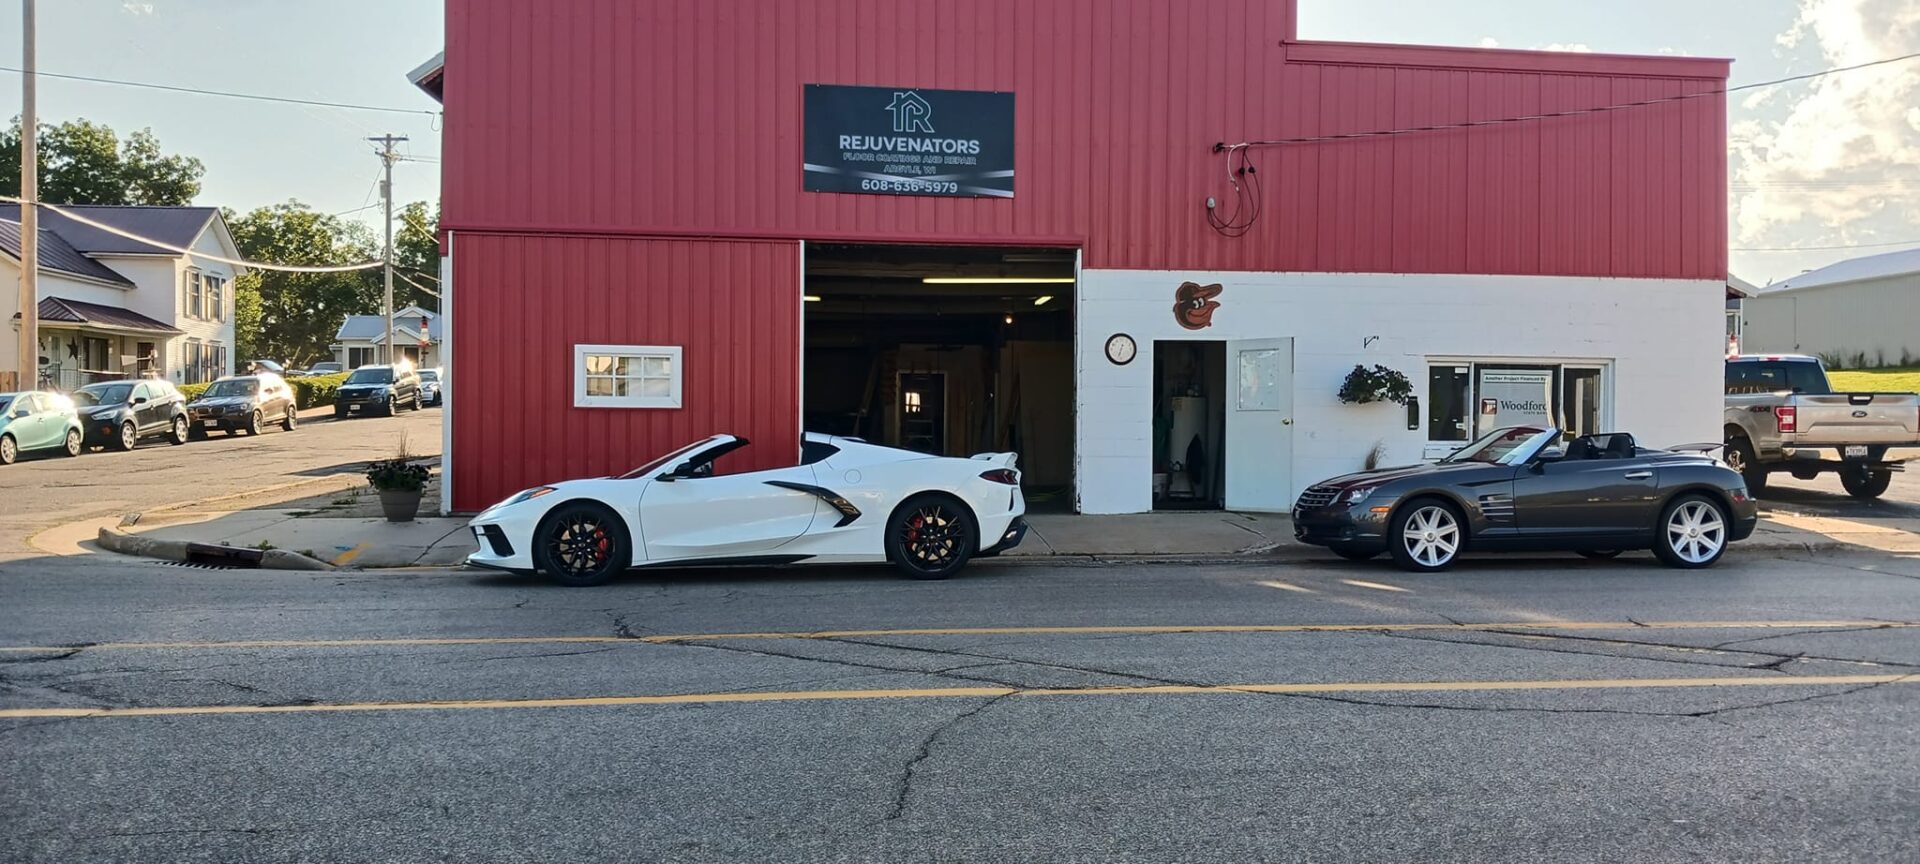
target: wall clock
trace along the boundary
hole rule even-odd
[[[1105,344],[1105,352],[1108,359],[1116,365],[1126,365],[1132,361],[1137,354],[1137,345],[1132,337],[1124,333],[1117,333],[1109,337]]]

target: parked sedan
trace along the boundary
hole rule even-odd
[[[297,429],[298,414],[293,393],[289,385],[277,375],[268,372],[251,375],[226,377],[217,380],[187,406],[191,423],[190,435],[199,439],[216,428],[230,435],[238,431],[257,436],[267,423],[278,423],[287,432]]]
[[[131,451],[141,439],[163,437],[173,444],[184,444],[188,439],[189,422],[183,395],[168,382],[161,380],[128,380],[90,384],[71,394],[84,423],[86,445],[110,446]]]
[[[443,404],[443,390],[444,382],[439,368],[419,370],[420,391],[422,404],[436,406]]]
[[[29,391],[18,393],[0,393],[0,465],[14,463],[22,453],[41,450],[63,450],[68,457],[77,456],[82,452],[84,435],[80,419],[71,400],[60,394],[42,391]]]
[[[401,408],[420,409],[422,401],[421,379],[411,366],[402,364],[393,366],[383,365],[363,366],[355,370],[337,390],[335,395],[334,414],[336,418],[344,418],[353,412],[395,414]]]
[[[1747,538],[1757,526],[1757,504],[1739,474],[1704,454],[1640,448],[1627,433],[1581,436],[1560,448],[1561,430],[1521,425],[1493,430],[1440,462],[1344,475],[1308,487],[1292,512],[1297,540],[1327,547],[1342,557],[1361,561],[1386,551],[1404,570],[1435,571],[1449,567],[1465,550],[1572,550],[1592,558],[1610,558],[1626,550],[1651,548],[1666,565],[1684,568],[1706,567],[1718,561],[1729,543]]]

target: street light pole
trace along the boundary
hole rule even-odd
[[[38,385],[38,294],[37,133],[35,19],[35,0],[23,0],[23,101],[21,125],[21,192],[20,227],[21,241],[19,297],[18,364],[20,390],[36,389]]]

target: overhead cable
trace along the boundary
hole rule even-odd
[[[119,236],[183,255],[255,270],[296,273],[335,273],[359,271],[382,266],[386,262],[379,260],[347,265],[288,265],[229,258],[179,246],[122,229],[79,214],[60,206],[42,202],[38,206],[79,223]],[[0,202],[26,204],[16,197],[0,195]]]

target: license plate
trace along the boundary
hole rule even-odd
[[[1866,458],[1868,449],[1865,445],[1845,446],[1842,454],[1846,458]]]
[[[207,419],[202,421],[202,426],[210,428],[218,425],[218,421],[213,419]]]

